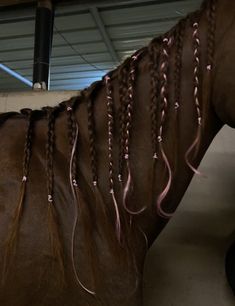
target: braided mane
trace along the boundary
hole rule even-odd
[[[64,102],[53,108],[46,107],[39,111],[21,110],[21,116],[28,120],[28,126],[25,138],[25,145],[22,162],[22,178],[19,201],[15,208],[13,220],[6,242],[4,273],[6,275],[10,263],[15,253],[21,217],[23,213],[24,199],[27,189],[27,182],[30,178],[29,171],[34,135],[34,124],[36,120],[47,119],[48,127],[46,150],[46,165],[48,212],[48,227],[53,256],[57,259],[62,277],[64,277],[64,268],[63,247],[56,208],[54,200],[54,170],[55,165],[53,160],[55,144],[55,122],[59,115],[66,113],[69,145],[69,154],[68,158],[70,166],[69,172],[71,193],[73,194],[76,209],[72,237],[72,248],[71,255],[74,273],[80,286],[90,294],[95,294],[94,290],[87,289],[79,279],[74,262],[74,247],[75,231],[79,215],[78,211],[83,212],[86,208],[85,197],[79,183],[78,172],[79,144],[79,123],[76,119],[76,113],[81,103],[86,103],[89,144],[91,183],[96,206],[101,208],[104,225],[110,217],[99,183],[98,166],[97,133],[94,113],[95,99],[101,88],[105,88],[106,98],[106,112],[104,120],[107,120],[107,149],[108,153],[107,166],[109,175],[107,179],[114,216],[113,229],[120,246],[126,243],[128,252],[131,247],[124,234],[130,230],[130,222],[134,215],[139,215],[145,211],[146,207],[129,207],[128,198],[132,188],[133,179],[131,161],[133,152],[131,139],[135,109],[135,86],[137,81],[139,66],[142,59],[147,57],[150,80],[150,90],[149,119],[151,123],[151,132],[152,156],[153,178],[157,162],[162,162],[166,170],[166,183],[163,189],[155,198],[157,212],[160,217],[168,219],[173,215],[164,209],[164,201],[171,187],[175,164],[169,161],[168,154],[164,146],[165,138],[165,127],[168,122],[168,113],[173,110],[173,122],[175,135],[177,135],[182,94],[182,59],[186,30],[189,26],[193,30],[191,39],[193,54],[192,62],[193,68],[193,102],[195,106],[196,122],[195,120],[196,133],[191,145],[185,154],[185,161],[194,173],[199,173],[192,164],[200,144],[205,112],[204,107],[209,101],[211,72],[213,68],[215,32],[216,6],[216,0],[204,1],[201,10],[188,16],[182,20],[171,30],[163,36],[153,39],[148,46],[138,51],[119,66],[88,88],[82,91],[80,96]],[[207,15],[207,43],[205,54],[201,54],[203,50],[200,39],[200,16],[206,9]],[[118,81],[119,108],[118,113],[115,112],[114,82]],[[118,143],[118,160],[115,160],[113,149],[114,140]],[[14,113],[1,115],[0,119],[2,123],[10,117],[18,115]],[[89,213],[81,214],[84,218],[85,229],[90,221]],[[118,140],[114,139],[114,133],[115,122],[118,122]],[[201,99],[201,83],[205,84],[206,92]],[[202,66],[201,59],[202,55],[206,57],[206,67]],[[86,237],[88,241],[92,241],[92,233],[88,232]],[[169,87],[172,78],[174,92],[170,92]],[[202,71],[204,71],[205,77],[201,79]]]

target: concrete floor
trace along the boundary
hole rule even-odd
[[[227,284],[224,269],[224,258],[226,250],[235,237],[235,134],[232,129],[225,127],[217,137],[207,153],[201,165],[201,171],[207,175],[207,179],[195,177],[174,217],[157,240],[149,252],[146,263],[144,277],[144,306],[235,306],[235,298]],[[31,105],[34,109],[46,104],[53,105],[67,98],[77,92],[53,92],[40,94],[29,92],[25,93],[0,93],[0,111],[16,110]]]
[[[235,298],[227,284],[224,269],[224,259],[226,251],[231,242],[235,240],[235,134],[232,129],[225,127],[217,137],[207,153],[200,167],[201,171],[209,177],[205,178],[195,177],[175,215],[152,247],[148,255],[145,268],[144,287],[145,306],[235,306]]]

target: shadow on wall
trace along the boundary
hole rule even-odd
[[[235,299],[226,279],[224,263],[226,252],[231,244],[235,239],[235,161],[234,132],[226,127],[220,134],[207,153],[200,167],[201,171],[206,174],[208,178],[195,177],[174,217],[152,247],[147,257],[144,278],[144,306],[154,306],[158,305],[165,306],[234,306]],[[235,265],[235,256],[233,260]]]

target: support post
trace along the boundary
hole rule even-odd
[[[33,80],[33,88],[39,90],[48,90],[50,81],[50,61],[52,45],[53,34],[54,16],[54,7],[51,0],[39,0],[36,11],[35,31],[34,54]]]

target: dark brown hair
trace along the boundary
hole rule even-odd
[[[97,133],[94,110],[97,88],[103,88],[105,92],[107,131],[107,166],[109,170],[109,175],[107,180],[109,184],[110,200],[115,217],[115,228],[117,243],[122,247],[123,242],[128,240],[122,239],[125,231],[122,227],[128,225],[131,232],[132,228],[126,220],[132,220],[132,215],[143,213],[145,206],[135,211],[128,205],[127,196],[130,192],[133,178],[131,174],[131,163],[133,155],[131,138],[132,134],[133,118],[135,114],[135,91],[137,82],[139,65],[143,57],[148,58],[149,63],[150,93],[149,117],[151,121],[151,139],[154,167],[156,162],[162,162],[167,171],[166,184],[157,196],[157,213],[164,218],[170,218],[172,214],[165,211],[163,204],[170,189],[173,178],[173,166],[168,157],[168,153],[165,147],[165,129],[173,103],[173,108],[179,113],[182,95],[181,89],[182,75],[182,58],[185,39],[186,24],[190,24],[193,28],[193,34],[190,41],[192,46],[193,56],[191,60],[194,71],[193,76],[193,94],[192,98],[195,104],[195,111],[197,122],[195,122],[196,136],[185,155],[186,162],[193,171],[198,173],[192,164],[200,142],[205,111],[201,108],[203,103],[200,96],[200,87],[203,82],[200,71],[207,71],[206,84],[210,84],[211,72],[213,66],[215,43],[216,11],[216,0],[211,0],[204,3],[201,11],[192,14],[181,21],[170,31],[163,36],[153,40],[147,48],[143,48],[128,59],[119,67],[105,76],[93,90],[83,91],[80,98],[75,98],[54,108],[45,108],[43,112],[47,119],[46,162],[48,206],[48,225],[52,256],[59,265],[62,277],[64,277],[63,243],[59,229],[60,217],[57,213],[54,197],[54,159],[55,137],[55,125],[57,114],[66,112],[69,144],[68,157],[70,164],[70,183],[75,205],[75,213],[72,236],[71,259],[75,276],[79,285],[89,293],[94,294],[94,290],[87,289],[78,277],[74,262],[74,240],[79,210],[81,213],[89,253],[95,252],[92,244],[93,234],[90,223],[91,217],[89,208],[86,204],[86,196],[78,182],[78,163],[79,123],[76,118],[76,111],[80,102],[87,102],[87,115],[90,161],[90,167],[92,180],[89,184],[93,193],[96,204],[102,207],[104,219],[108,219],[107,207],[99,187],[97,139]],[[7,239],[5,261],[5,273],[16,247],[18,231],[22,214],[31,157],[33,137],[34,112],[30,110],[24,110],[21,115],[28,121],[23,155],[22,170],[22,180],[19,195],[19,201],[16,206],[12,224]],[[207,18],[207,46],[203,48],[200,43],[200,14],[206,10]],[[114,130],[116,121],[118,121],[118,160],[114,160],[114,145],[115,135]],[[117,112],[115,112],[114,88],[118,83],[118,89],[120,106]],[[174,92],[170,92],[170,73],[174,62],[173,84]],[[200,59],[202,54],[207,58],[206,67],[202,67]],[[116,183],[118,179],[122,182],[120,189]],[[210,90],[209,88],[205,99],[209,98]],[[131,246],[127,244],[127,248],[131,253]],[[177,125],[177,112],[174,119]],[[119,169],[114,169],[117,164]]]

